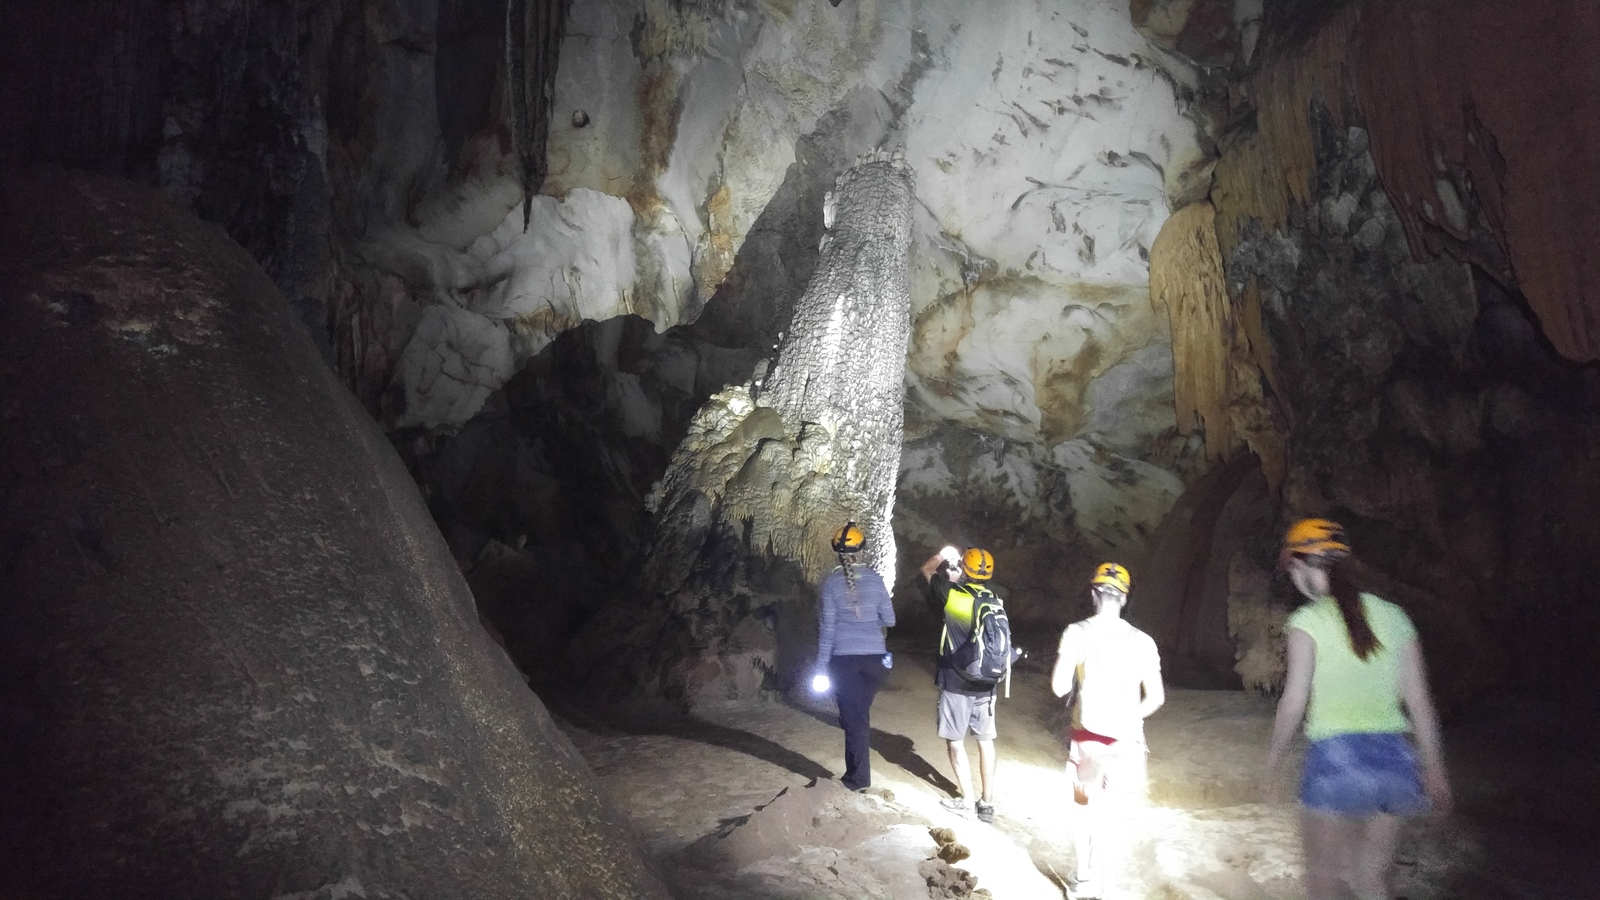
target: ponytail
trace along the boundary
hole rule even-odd
[[[853,565],[854,553],[842,553],[837,554],[850,597],[851,607],[855,617],[860,620],[863,616],[857,586],[857,578]]]
[[[1329,571],[1329,587],[1343,619],[1352,648],[1359,659],[1365,660],[1383,646],[1368,624],[1358,586],[1347,570],[1347,563],[1343,558],[1334,561]]]

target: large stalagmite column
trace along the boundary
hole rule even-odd
[[[804,581],[815,584],[833,565],[827,539],[847,518],[859,522],[868,534],[866,561],[892,580],[895,554],[890,522],[902,440],[904,380],[910,307],[907,259],[911,234],[913,188],[911,171],[901,158],[876,151],[840,175],[825,202],[825,232],[816,269],[781,342],[776,363],[766,377],[721,392],[698,413],[652,499],[658,533],[647,576],[654,588],[671,595],[674,614],[691,625],[696,652],[726,661],[742,652],[751,659],[732,666],[761,668],[772,665],[771,650],[729,645],[748,609],[747,561],[796,563]]]

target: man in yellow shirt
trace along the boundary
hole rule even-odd
[[[995,562],[990,551],[975,547],[959,554],[954,547],[945,547],[921,567],[928,603],[945,619],[934,682],[939,689],[938,735],[946,740],[949,759],[960,795],[940,801],[943,807],[964,816],[972,810],[982,822],[994,821],[994,788],[996,764],[996,684],[978,685],[964,680],[953,662],[953,653],[973,637],[975,611],[980,600],[997,603],[1001,601],[986,584],[993,575]],[[974,794],[965,739],[970,732],[976,739],[979,761],[979,791]]]

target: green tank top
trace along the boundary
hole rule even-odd
[[[1316,644],[1316,658],[1305,725],[1305,736],[1313,741],[1350,733],[1398,733],[1410,731],[1410,724],[1401,711],[1399,677],[1401,651],[1415,636],[1415,629],[1406,613],[1399,607],[1371,594],[1360,594],[1368,623],[1382,645],[1364,660],[1356,656],[1335,600],[1331,596],[1309,603],[1291,614],[1286,627],[1306,632]]]

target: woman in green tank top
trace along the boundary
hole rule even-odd
[[[1324,519],[1306,519],[1288,529],[1280,561],[1298,590],[1310,601],[1292,614],[1287,626],[1287,678],[1277,711],[1267,765],[1271,779],[1303,719],[1309,742],[1301,787],[1303,841],[1306,861],[1306,895],[1315,900],[1345,896],[1345,885],[1360,900],[1390,898],[1389,883],[1401,817],[1433,809],[1447,812],[1452,799],[1440,749],[1439,730],[1415,631],[1404,610],[1374,595],[1358,591],[1346,565],[1351,552],[1341,525]],[[1406,733],[1414,732],[1415,749]]]

